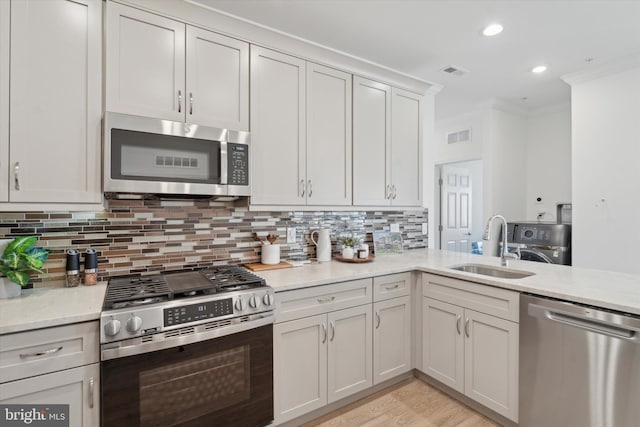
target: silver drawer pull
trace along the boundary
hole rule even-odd
[[[327,339],[327,334],[328,336],[327,329],[327,328],[325,324],[323,322],[322,325],[323,335],[322,344],[326,343]]]
[[[376,328],[377,330],[380,326],[381,318],[379,312],[374,313],[376,314],[377,322]]]
[[[331,321],[330,323],[331,331],[332,332],[331,335],[330,341],[333,341],[335,337],[335,331],[336,327],[335,322]]]
[[[399,286],[399,284],[394,284],[396,285],[385,286],[385,289],[388,290],[397,289]]]
[[[470,337],[469,330],[469,323],[470,319],[468,317],[465,322],[464,328],[465,332],[465,334],[467,337],[468,338]]]
[[[182,94],[181,90],[178,90],[178,111],[180,114],[182,107]]]
[[[15,170],[14,177],[14,187],[16,191],[20,191],[19,173],[20,171],[20,163],[18,162],[15,163],[14,172]]]
[[[335,296],[330,296],[332,297],[323,298],[319,298],[317,299],[318,303],[324,303],[331,302],[335,300]]]
[[[55,353],[61,351],[63,348],[63,346],[59,346],[61,347],[53,348],[49,349],[41,352],[24,354],[19,354],[20,359],[21,358],[34,357],[43,356]]]
[[[94,407],[94,394],[95,382],[93,377],[91,377],[89,381],[89,407],[92,408]]]
[[[460,324],[461,320],[461,316],[459,315],[458,314],[456,321],[456,329],[459,336],[461,333]]]

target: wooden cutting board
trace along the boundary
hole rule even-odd
[[[278,264],[270,265],[259,263],[246,264],[243,266],[252,271],[262,271],[278,269],[291,268],[294,266],[286,261],[282,261]]]

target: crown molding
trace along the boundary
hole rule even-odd
[[[560,77],[563,81],[572,86],[588,82],[596,79],[615,74],[636,68],[640,68],[640,52],[639,52],[602,64],[593,68],[589,67],[588,69],[573,73],[567,74]]]

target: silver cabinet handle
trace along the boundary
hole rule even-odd
[[[376,328],[377,330],[379,327],[381,322],[381,318],[379,312],[376,312],[377,323]]]
[[[181,90],[178,90],[178,110],[179,114],[181,112],[182,100],[182,95]]]
[[[385,289],[388,290],[397,289],[399,286],[399,284],[394,284],[396,285],[386,286],[385,285]]]
[[[43,356],[55,353],[61,351],[63,348],[63,346],[60,346],[56,348],[53,348],[39,352],[33,353],[19,354],[19,358],[36,357]]]
[[[322,344],[326,343],[327,339],[327,327],[325,323],[322,323],[323,336],[322,343]]]
[[[465,334],[467,337],[468,338],[470,337],[469,332],[469,318],[467,318],[465,322]]]
[[[190,115],[193,115],[193,96],[192,92],[189,93],[190,105]]]
[[[334,301],[336,297],[334,296],[330,296],[332,297],[318,298],[317,299],[318,303],[325,303]]]
[[[391,187],[392,186],[388,185],[386,187],[386,199],[390,199],[391,197]]]
[[[93,377],[92,376],[89,380],[89,406],[90,408],[94,408],[94,397],[95,381]]]
[[[462,316],[458,315],[456,321],[456,329],[459,336],[461,333],[460,325],[461,317]]]
[[[308,180],[308,197],[312,197],[312,181],[310,180]]]
[[[332,333],[331,336],[330,341],[333,341],[335,336],[335,331],[336,325],[335,327],[335,322],[331,321],[333,322],[330,322],[331,329]]]
[[[397,195],[396,188],[396,186],[394,185],[392,185],[392,199],[394,199],[395,200]]]
[[[303,178],[301,181],[300,179],[300,183],[299,187],[301,187],[301,197],[304,197],[305,195],[305,182]]]
[[[20,191],[19,173],[20,169],[20,163],[18,162],[15,163],[14,172],[14,187],[16,191]]]

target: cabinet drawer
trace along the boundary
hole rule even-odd
[[[441,276],[433,275],[424,273],[423,276],[423,295],[430,298],[468,308],[483,313],[515,322],[519,322],[519,293],[494,287]]]
[[[407,273],[396,274],[376,277],[373,280],[373,295],[374,301],[379,301],[398,297],[405,296],[410,294],[411,273],[407,272]]]
[[[276,323],[324,313],[365,304],[372,302],[372,279],[357,280],[297,290],[283,292],[276,294],[276,310],[275,319]]]
[[[99,362],[99,327],[96,321],[43,329],[0,336],[0,383],[89,364]]]

